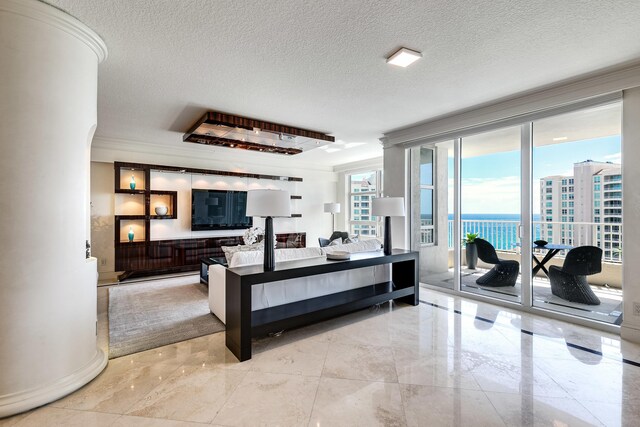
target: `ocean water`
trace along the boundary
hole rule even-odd
[[[479,233],[479,237],[483,238],[493,244],[496,249],[507,250],[512,250],[519,241],[518,234],[518,226],[521,222],[521,216],[518,214],[464,214],[461,216],[462,224],[462,237],[466,237],[466,233]],[[449,214],[449,246],[453,248],[453,215]],[[540,226],[534,224],[534,240],[540,239]],[[536,214],[533,218],[534,221],[540,221],[540,215]]]

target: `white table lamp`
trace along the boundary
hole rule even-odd
[[[374,198],[372,202],[372,215],[377,216],[385,216],[384,249],[384,255],[390,255],[392,249],[391,226],[391,216],[405,216],[404,201],[404,197],[385,197],[383,198]]]
[[[273,217],[291,217],[290,192],[283,190],[251,190],[247,192],[247,198],[246,215],[254,217],[265,217],[264,260],[263,266],[265,271],[273,271],[275,267],[275,263],[273,223]]]
[[[324,203],[324,212],[327,213],[331,213],[332,215],[332,231],[335,231],[335,214],[341,212],[341,207],[340,203]]]

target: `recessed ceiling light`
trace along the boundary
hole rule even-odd
[[[387,58],[387,63],[390,64],[402,67],[406,67],[422,57],[422,53],[408,49],[403,47]]]
[[[553,141],[563,141],[568,139],[568,137],[564,136],[563,137],[559,137],[553,138]]]

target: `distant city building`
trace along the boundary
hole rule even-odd
[[[379,196],[378,187],[378,175],[376,171],[372,171],[351,176],[350,185],[350,231],[352,233],[364,236],[376,236],[378,225],[375,218],[371,214],[372,199]]]
[[[563,176],[557,175],[540,178],[540,237],[546,241],[574,246],[593,245],[604,249],[603,257],[607,260],[620,260],[622,241],[622,178],[620,165],[608,162],[596,162],[589,160],[574,164],[572,176]]]

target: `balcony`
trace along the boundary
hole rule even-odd
[[[603,224],[588,222],[541,222],[537,221],[532,223],[533,233],[533,240],[543,239],[553,243],[563,243],[574,247],[588,245],[598,246],[603,249],[602,271],[598,274],[588,276],[589,285],[602,302],[599,306],[592,306],[569,302],[551,294],[549,279],[541,269],[533,279],[533,292],[534,306],[546,308],[609,323],[620,324],[622,309],[622,253],[620,249],[605,249],[605,241],[609,246],[614,240],[604,239],[605,235],[602,230]],[[494,245],[501,259],[513,259],[522,262],[518,236],[520,221],[480,220],[461,220],[462,236],[469,232],[477,233]],[[521,295],[521,277],[519,276],[515,287],[486,288],[478,286],[475,281],[493,266],[479,262],[475,270],[467,269],[464,251],[462,251],[461,270],[461,280],[462,290],[488,296],[514,301],[519,301]],[[421,282],[452,289],[454,281],[453,228],[453,220],[448,222],[448,266],[437,266],[438,258],[432,258],[432,264],[421,271]],[[550,265],[562,266],[567,251],[562,251],[546,264],[547,269]],[[434,229],[422,227],[421,237],[426,240],[433,239]],[[545,251],[534,249],[534,255],[540,259],[545,256]],[[616,236],[616,244],[620,245],[621,236]],[[616,225],[622,233],[622,225]]]

